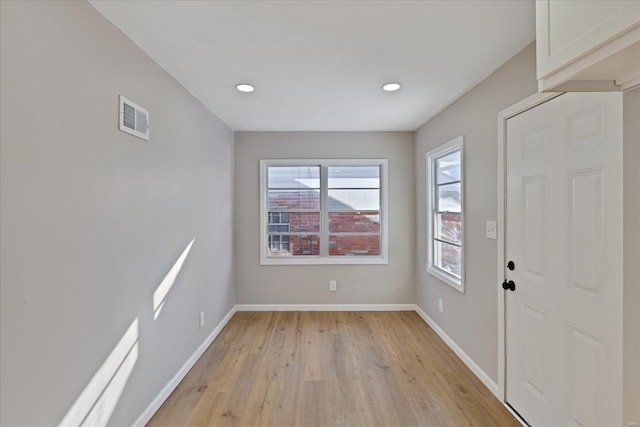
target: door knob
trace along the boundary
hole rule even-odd
[[[508,290],[515,291],[516,286],[514,282],[515,281],[510,280],[507,282],[506,278],[505,280],[502,284],[502,286],[504,290]]]
[[[508,261],[507,266],[508,269],[512,271],[515,269],[515,263],[512,261]]]

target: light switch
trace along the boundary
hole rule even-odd
[[[486,237],[490,239],[497,239],[497,226],[496,221],[486,221]]]

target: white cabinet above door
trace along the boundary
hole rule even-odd
[[[583,91],[624,90],[640,85],[640,0],[536,0],[537,77],[540,91]]]

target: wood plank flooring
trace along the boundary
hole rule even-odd
[[[238,312],[150,421],[147,426],[471,426],[520,426],[518,422],[415,312]]]

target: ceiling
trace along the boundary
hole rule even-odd
[[[130,38],[200,101],[234,130],[303,131],[413,131],[442,110],[534,40],[534,0],[504,1],[230,1],[107,1],[89,0],[91,4]],[[380,90],[383,84],[390,81],[402,83],[400,91],[389,93]],[[255,84],[254,93],[240,93],[234,88],[237,83]]]

